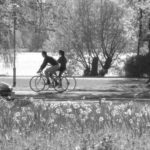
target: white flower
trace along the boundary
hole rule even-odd
[[[140,117],[138,118],[142,117],[142,113],[135,113],[136,117]]]
[[[41,122],[46,122],[46,119],[42,117],[40,119]]]
[[[133,106],[134,102],[133,104],[133,101],[130,101],[129,104],[131,106]]]
[[[75,116],[72,114],[70,114],[69,117],[73,119],[75,119]]]
[[[106,98],[102,98],[101,101],[101,103],[105,103],[106,102]]]
[[[32,117],[34,117],[34,113],[30,111],[28,111],[27,114],[28,115]]]
[[[76,145],[75,150],[81,150],[80,146],[77,146]]]
[[[134,123],[132,119],[129,119],[130,124],[133,124]]]
[[[48,124],[54,123],[55,120],[53,119],[49,119],[48,122]]]
[[[146,127],[150,127],[150,123],[149,121],[146,125]]]
[[[80,109],[80,113],[83,114],[84,114],[84,113],[83,109]]]
[[[16,117],[16,118],[20,116],[21,116],[20,112],[16,112],[14,117]]]
[[[105,121],[104,120],[104,118],[103,117],[99,117],[99,122]]]
[[[127,115],[131,115],[132,113],[131,109],[129,109],[124,113]]]
[[[97,108],[96,111],[96,113],[100,114],[101,112],[100,108]]]
[[[32,102],[34,102],[36,100],[32,97],[31,97],[28,99]]]
[[[113,104],[112,101],[109,101],[109,105],[111,106]]]
[[[116,109],[115,108],[112,112],[112,116],[114,116],[114,117],[119,114],[119,111]]]
[[[91,108],[87,107],[86,110],[87,115],[88,114],[92,111]]]
[[[80,108],[80,105],[78,103],[74,103],[76,104],[73,104],[73,107],[76,109]]]
[[[127,112],[130,116],[132,113],[131,108],[130,110],[129,108]]]
[[[28,120],[27,119],[27,117],[23,116],[22,119],[24,121]]]
[[[57,114],[61,114],[61,110],[58,108],[57,107],[56,112]]]
[[[67,113],[71,113],[72,111],[72,109],[70,107],[68,110],[67,108]]]

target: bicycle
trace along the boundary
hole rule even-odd
[[[36,92],[38,92],[42,91],[47,90],[51,87],[55,89],[54,90],[59,92],[63,92],[67,90],[69,85],[69,82],[65,76],[60,77],[56,74],[54,74],[51,76],[49,76],[50,84],[48,85],[46,85],[46,82],[47,80],[44,74],[42,73],[38,74],[40,75],[33,76],[30,80],[29,85],[31,89],[32,90]]]
[[[75,90],[77,83],[76,78],[68,73],[67,69],[62,75],[63,77],[67,78],[68,82],[68,89],[66,90],[71,91]]]

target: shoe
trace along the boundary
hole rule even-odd
[[[46,82],[48,83],[45,83],[45,85],[49,85],[48,86],[52,84],[50,82]]]

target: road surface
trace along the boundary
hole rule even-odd
[[[17,96],[33,96],[37,98],[41,98],[45,97],[47,98],[63,100],[67,99],[80,99],[78,100],[85,99],[99,99],[103,98],[112,99],[139,99],[144,99],[149,100],[150,98],[150,86],[145,84],[146,79],[126,78],[76,78],[77,82],[76,90],[71,92],[57,93],[55,91],[51,90],[44,92],[36,93],[31,90],[29,86],[29,81],[31,77],[17,77],[17,84],[14,90]],[[9,84],[12,85],[12,77],[0,77],[0,82],[4,82]]]

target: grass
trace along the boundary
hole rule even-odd
[[[118,102],[108,102],[103,99],[98,102],[100,103],[88,103],[80,102],[82,103],[72,102],[59,102],[55,103],[45,102],[42,99],[38,101],[32,98],[21,100],[15,100],[15,102],[8,102],[2,99],[0,101],[0,149],[3,150],[48,150],[149,150],[150,146],[150,104],[141,104],[134,102],[116,103]]]

